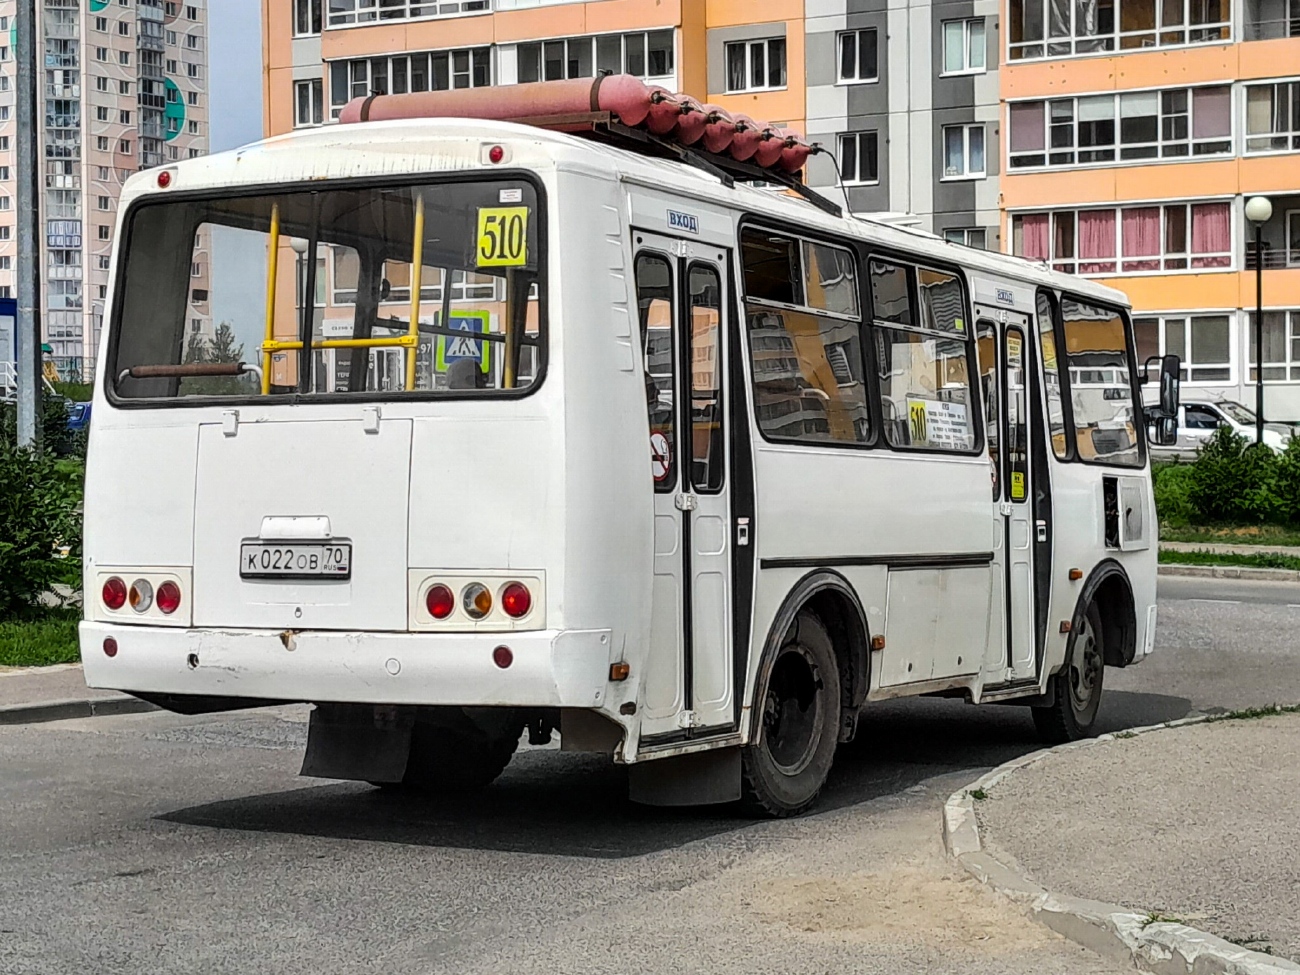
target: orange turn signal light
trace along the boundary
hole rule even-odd
[[[630,673],[630,667],[628,663],[624,662],[618,662],[610,665],[609,678],[610,682],[620,682],[626,680]]]

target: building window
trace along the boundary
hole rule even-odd
[[[666,30],[567,38],[520,44],[517,48],[517,80],[521,83],[570,78],[593,77],[602,72],[630,74],[639,77],[663,78],[674,75],[674,30]]]
[[[300,127],[304,126],[319,125],[323,123],[323,82],[319,78],[307,81],[295,82],[295,125]]]
[[[105,17],[94,17],[94,30],[98,32],[107,32],[108,28],[108,19]]]
[[[194,120],[189,120],[187,123],[187,134],[196,135],[200,134],[200,126],[198,121]]]
[[[1263,375],[1264,382],[1300,382],[1300,309],[1277,311],[1265,311],[1263,317],[1264,364]],[[1258,368],[1258,358],[1255,337],[1255,316],[1253,312],[1247,315],[1249,338],[1249,382],[1257,382]]]
[[[199,92],[195,91],[190,91],[186,93],[186,102],[189,106],[196,107],[199,105]]]
[[[1051,264],[1054,270],[1085,275],[1106,275],[1195,270],[1228,269],[1232,266],[1231,209],[1227,201],[1068,210],[1012,215],[1012,253]]]
[[[782,37],[758,40],[728,43],[725,47],[728,92],[772,90],[786,87],[786,39]]]
[[[119,123],[125,125],[130,125],[132,115],[130,110],[124,109],[119,109]]]
[[[1260,152],[1300,151],[1300,81],[1246,86],[1246,136],[1245,149],[1247,153]]]
[[[186,49],[196,51],[201,50],[201,42],[202,38],[198,35],[194,34],[187,35],[185,45]]]
[[[130,36],[130,23],[127,21],[119,21],[117,32],[120,36]]]
[[[108,137],[104,136],[96,136],[96,147],[98,151],[109,151],[110,147],[110,141]]]
[[[111,265],[111,258],[107,255],[101,255],[97,257],[97,266],[99,270],[109,270]]]
[[[845,83],[878,82],[878,34],[875,28],[862,29],[840,32],[837,36],[839,59],[839,81]]]
[[[329,0],[329,27],[381,21],[487,12],[491,9],[490,0]]]
[[[1009,60],[1064,57],[1086,54],[1227,41],[1231,38],[1229,0],[1081,0],[1073,4],[1063,0],[1009,0]]]
[[[102,122],[109,122],[109,110],[107,106],[96,106],[95,110],[96,116],[96,120]]]
[[[111,227],[104,225],[99,225],[97,228],[97,238],[100,240],[111,240]]]
[[[97,207],[99,210],[106,211],[110,209],[111,207],[110,197],[102,195],[97,197]]]
[[[959,244],[978,249],[987,249],[987,232],[985,228],[950,228],[943,232],[944,239],[949,242]]]
[[[978,178],[985,176],[985,132],[983,123],[978,124],[947,126],[943,126],[944,179]]]
[[[130,154],[132,150],[132,145],[131,141],[127,139],[122,139],[118,145],[118,152],[125,154]]]
[[[108,49],[105,47],[95,47],[95,60],[102,62],[108,62]]]
[[[198,21],[198,9],[196,6],[188,5],[185,8],[185,18],[190,21]]]
[[[1227,314],[1215,315],[1134,317],[1133,324],[1140,362],[1152,355],[1177,354],[1182,362],[1181,379],[1193,383],[1227,383],[1232,381],[1232,340],[1231,317]]]
[[[166,59],[165,64],[166,72],[169,74],[176,74],[178,71],[178,61],[174,59]]]
[[[1226,85],[1018,102],[1010,104],[1009,168],[1055,167],[1224,154],[1232,153],[1232,91]]]
[[[986,70],[986,48],[985,23],[983,18],[945,21],[942,25],[943,33],[943,74],[960,74],[981,73]]]
[[[188,78],[195,79],[200,78],[201,74],[200,67],[197,63],[186,62],[186,72]]]
[[[322,17],[322,0],[294,0],[294,32],[296,36],[306,36],[321,33]]]
[[[0,211],[6,211],[11,209],[11,198],[8,196],[0,196]]]
[[[873,131],[845,134],[839,137],[839,163],[842,182],[846,184],[864,184],[877,183],[879,179],[878,168],[878,132]]]
[[[337,118],[343,107],[350,99],[372,95],[482,87],[491,85],[490,48],[484,47],[345,61],[329,62],[331,117]]]
[[[131,55],[129,51],[118,51],[118,59],[120,65],[127,66],[131,64]]]
[[[119,94],[127,96],[131,95],[131,81],[119,80],[118,88]]]

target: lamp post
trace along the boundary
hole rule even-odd
[[[1256,397],[1256,443],[1263,443],[1264,405],[1263,378],[1264,367],[1262,287],[1263,254],[1262,249],[1262,226],[1272,217],[1272,203],[1267,197],[1256,196],[1249,199],[1245,205],[1245,216],[1254,226],[1255,255],[1256,259],[1256,304],[1255,337],[1257,366]]]

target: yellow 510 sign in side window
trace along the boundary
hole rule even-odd
[[[519,266],[527,264],[527,227],[529,208],[525,206],[512,207],[481,207],[478,211],[478,240],[477,265],[481,267]]]

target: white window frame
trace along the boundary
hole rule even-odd
[[[1300,98],[1300,79],[1290,78],[1261,83],[1244,85],[1241,104],[1243,141],[1242,148],[1243,155],[1252,156],[1282,154],[1300,152],[1300,122],[1294,128],[1289,121],[1294,119],[1297,110],[1295,104]],[[1282,86],[1290,87],[1288,95],[1290,103],[1281,127],[1272,127],[1267,132],[1250,133],[1250,91],[1262,89],[1275,89]],[[1252,143],[1279,140],[1288,144],[1282,147],[1252,148]]]
[[[1049,266],[1063,272],[1091,278],[1132,277],[1162,275],[1201,274],[1240,271],[1239,263],[1236,259],[1239,213],[1233,206],[1231,198],[1218,197],[1187,200],[1163,200],[1126,202],[1122,205],[1107,203],[1045,209],[1035,208],[1009,212],[1008,253],[1015,254],[1015,220],[1020,217],[1043,214],[1048,214]],[[1086,259],[1079,256],[1078,216],[1081,211],[1113,210],[1115,239],[1114,257],[1115,271],[1081,271],[1078,266],[1084,263],[1099,263],[1099,259]],[[1158,255],[1125,255],[1123,249],[1123,210],[1144,208],[1159,208],[1161,249]],[[1229,250],[1217,252],[1195,252],[1191,251],[1193,238],[1193,207],[1207,204],[1227,204],[1229,208]],[[1185,233],[1187,250],[1183,251],[1169,251],[1166,238],[1168,227],[1165,208],[1183,207],[1185,211]],[[1073,222],[1072,236],[1074,256],[1052,255],[1056,244],[1055,219],[1057,214],[1070,214]],[[1125,261],[1155,261],[1161,263],[1161,268],[1142,270],[1123,270]],[[1228,258],[1225,266],[1192,267],[1193,260]],[[1164,266],[1166,261],[1184,259],[1187,265],[1181,268]]]
[[[676,29],[672,28],[659,28],[640,31],[614,32],[522,41],[515,46],[514,57],[517,80],[523,76],[521,69],[527,49],[536,48],[538,63],[538,80],[546,80],[546,45],[563,44],[565,68],[560,78],[579,77],[595,77],[600,69],[599,56],[601,39],[617,41],[619,48],[619,67],[621,72],[630,74],[648,81],[675,79],[677,70]],[[649,38],[651,34],[669,34],[671,39],[669,72],[664,73],[650,73]],[[589,45],[590,74],[568,76],[567,66],[571,58],[570,51],[576,46]],[[645,70],[639,73],[631,70],[629,54],[633,52],[632,39],[640,37],[640,59]]]
[[[1039,4],[1039,21],[1043,26],[1043,36],[1039,39],[1017,42],[1012,40],[1011,31],[1012,13],[1009,6],[1004,12],[1007,62],[1103,56],[1197,46],[1205,44],[1226,44],[1235,41],[1232,22],[1232,10],[1236,4],[1229,4],[1229,19],[1192,25],[1191,10],[1194,0],[1181,0],[1181,23],[1163,25],[1164,10],[1163,0],[1155,0],[1154,6],[1157,22],[1152,28],[1126,32],[1120,30],[1122,22],[1121,7],[1124,0],[1116,0],[1112,8],[1113,28],[1105,33],[1081,33],[1076,27],[1081,4],[1070,2],[1065,5],[1069,28],[1067,34],[1049,38],[1052,0],[1031,0]],[[1125,40],[1142,40],[1148,35],[1152,43],[1125,44]]]
[[[879,145],[879,135],[877,129],[839,134],[836,159],[840,169],[841,178],[844,186],[870,186],[879,184],[879,166],[880,162]],[[862,150],[863,137],[868,137],[875,142],[876,175],[868,179],[861,179],[862,161],[865,156]],[[843,169],[845,144],[850,141],[854,143],[854,148],[857,165],[852,176]]]
[[[295,81],[293,84],[294,104],[294,128],[314,127],[324,123],[325,116],[324,97],[324,83],[321,78]],[[303,118],[302,107],[303,109],[302,96],[305,91],[307,95],[307,118]]]
[[[977,122],[941,126],[941,158],[944,174],[940,181],[957,181],[987,178],[988,149],[985,123]],[[948,132],[960,129],[962,136],[962,172],[949,174],[947,164]],[[971,162],[971,133],[974,129],[979,131],[983,164],[978,170],[973,168]]]
[[[781,36],[727,42],[724,46],[725,90],[728,94],[786,90],[788,86],[788,50],[787,37]],[[730,68],[732,52],[738,49],[743,50],[745,85],[741,87],[732,87]],[[770,83],[772,52],[773,43],[780,43],[782,65],[781,70],[782,83],[774,85]],[[761,84],[754,84],[754,51],[762,49],[763,66]]]
[[[1230,157],[1236,154],[1236,111],[1230,83],[1148,89],[1137,89],[1116,93],[1079,94],[1057,98],[1022,99],[1007,104],[1006,168],[1008,172],[1028,172],[1048,170],[1183,163]],[[1227,135],[1196,139],[1193,134],[1195,126],[1195,94],[1198,90],[1228,88],[1230,101],[1230,129]],[[1157,101],[1157,138],[1155,142],[1123,143],[1122,124],[1123,96],[1155,94]],[[1113,99],[1111,118],[1115,129],[1112,143],[1081,148],[1079,144],[1080,100]],[[1043,104],[1044,150],[1013,152],[1011,105]],[[1070,126],[1071,146],[1052,148],[1053,105],[1070,105],[1070,121],[1056,122],[1057,126]],[[1187,102],[1187,113],[1165,113],[1165,94],[1184,91]],[[1186,116],[1187,138],[1165,138],[1165,121]],[[1124,150],[1156,147],[1157,156],[1123,158]],[[1110,151],[1113,158],[1079,161],[1080,151],[1095,153]],[[1042,155],[1044,163],[1031,165],[1016,165],[1016,160]],[[1053,153],[1071,155],[1070,161],[1052,162]],[[1175,154],[1172,150],[1180,145],[1188,148],[1185,154]],[[1216,151],[1196,151],[1216,145],[1224,146]]]
[[[943,236],[946,241],[977,249],[988,250],[989,231],[986,227],[970,227],[968,228],[948,228],[943,231]],[[979,235],[980,243],[972,243],[972,237],[975,233]]]
[[[488,79],[484,87],[493,85],[493,60],[490,46],[414,51],[396,55],[381,55],[371,58],[349,58],[325,61],[324,81],[331,119],[337,119],[346,101],[356,97],[365,97],[373,91],[373,68],[375,62],[382,61],[386,65],[385,90],[391,93],[393,89],[393,64],[399,60],[406,61],[407,88],[410,89],[410,58],[424,58],[425,65],[426,90],[433,90],[433,57],[443,55],[447,58],[448,80],[453,89],[457,78],[467,74],[456,69],[456,55],[463,54],[467,56],[469,84],[463,87],[473,87],[475,54],[482,53],[486,60]],[[335,102],[333,87],[334,67],[344,65],[346,72],[348,92],[345,102]]]
[[[1263,380],[1266,385],[1275,385],[1300,383],[1300,308],[1289,307],[1279,308],[1265,308],[1265,316],[1280,314],[1284,315],[1284,360],[1268,360],[1264,365],[1265,371],[1281,369],[1283,374],[1281,378],[1271,377],[1266,374]],[[1242,312],[1244,325],[1247,334],[1244,341],[1246,365],[1244,381],[1250,384],[1256,383],[1257,355],[1252,348],[1255,334],[1254,309]]]
[[[328,9],[324,12],[326,19],[323,26],[327,29],[344,28],[358,25],[434,19],[492,13],[492,0],[398,0],[394,3],[381,5],[378,0],[349,0],[348,9],[335,12]]]
[[[943,67],[940,72],[940,77],[948,77],[983,74],[987,72],[987,50],[988,40],[984,17],[969,18],[948,20],[941,22],[941,63]],[[960,28],[962,48],[962,67],[954,69],[947,69],[948,38],[950,25]],[[972,47],[972,36],[977,25],[980,41],[979,47],[980,61],[978,65],[973,64],[972,52],[977,49]]]
[[[1237,312],[1232,309],[1199,309],[1190,311],[1164,311],[1151,314],[1133,313],[1135,334],[1140,325],[1149,321],[1156,322],[1159,354],[1177,354],[1182,364],[1181,381],[1190,386],[1212,386],[1235,385],[1238,381],[1239,335]],[[1227,361],[1194,362],[1192,356],[1194,323],[1200,319],[1226,318],[1228,325]],[[1167,339],[1168,325],[1175,322],[1183,322],[1183,343],[1181,348],[1170,348]],[[1197,372],[1226,368],[1228,376],[1222,379],[1206,378]]]
[[[879,82],[879,57],[880,53],[878,28],[873,27],[841,31],[836,34],[836,60],[837,84],[844,85],[870,84]],[[863,35],[870,34],[874,39],[875,55],[872,73],[868,77],[855,74],[851,77],[844,75],[844,50],[846,41],[852,39],[854,46],[854,64],[855,72],[861,69],[862,45]]]

